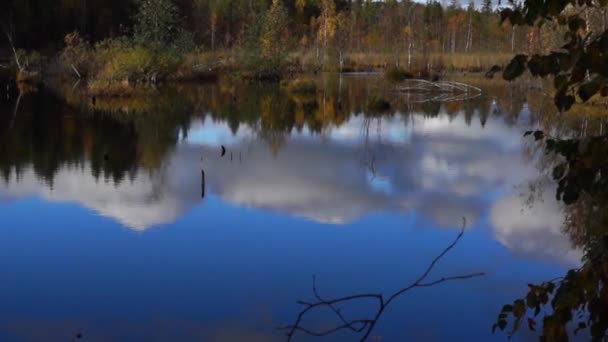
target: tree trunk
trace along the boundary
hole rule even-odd
[[[408,69],[411,69],[411,65],[412,49],[412,43],[411,39],[409,39],[408,46]]]
[[[212,27],[211,38],[211,49],[214,50],[215,48],[215,29],[216,28]]]
[[[514,53],[515,43],[515,26],[512,26],[511,33],[511,52]]]

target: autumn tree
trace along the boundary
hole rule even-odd
[[[333,39],[335,35],[336,31],[336,12],[334,0],[320,0],[320,5],[321,13],[318,19],[319,25],[318,36],[317,41],[322,43],[323,51],[323,64],[325,64],[327,56],[327,46]]]
[[[260,36],[261,56],[266,64],[268,72],[274,73],[278,73],[281,68],[287,53],[288,43],[288,18],[286,9],[281,0],[273,0],[272,4],[265,16]]]

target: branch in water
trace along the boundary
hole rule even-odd
[[[446,276],[433,280],[425,282],[431,272],[437,264],[459,241],[463,236],[467,220],[463,218],[463,224],[461,229],[455,240],[442,251],[438,256],[434,258],[425,271],[414,282],[407,286],[400,289],[388,296],[382,294],[366,293],[353,295],[331,299],[323,299],[317,290],[316,278],[313,274],[313,279],[312,290],[316,301],[312,302],[298,301],[297,303],[305,307],[299,313],[294,323],[289,325],[276,328],[286,333],[287,341],[291,341],[297,331],[313,336],[327,336],[343,330],[349,330],[353,332],[362,334],[360,341],[366,341],[387,307],[398,297],[415,288],[424,287],[431,287],[445,282],[475,278],[485,275],[485,272],[480,272],[468,274],[451,276]],[[321,307],[327,307],[332,311],[340,322],[340,324],[329,329],[321,331],[316,331],[306,328],[301,325],[302,319],[313,310]],[[377,308],[371,318],[357,319],[347,319],[341,310],[337,305],[341,303],[357,301],[364,299],[372,299],[377,301]]]

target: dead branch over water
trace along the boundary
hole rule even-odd
[[[481,96],[482,92],[480,88],[468,84],[451,81],[429,81],[421,79],[412,79],[404,81],[403,85],[397,88],[399,92],[406,94],[410,103],[422,103],[434,101],[434,102],[457,101],[469,100]]]
[[[431,272],[437,264],[459,241],[463,236],[466,225],[466,219],[463,217],[463,223],[460,231],[452,243],[445,248],[439,255],[434,258],[425,271],[412,283],[389,295],[378,293],[365,293],[329,299],[322,298],[317,289],[316,278],[313,274],[312,292],[315,298],[315,301],[298,301],[296,302],[304,307],[297,316],[293,324],[279,327],[277,329],[285,332],[286,340],[291,341],[297,331],[313,336],[326,336],[344,330],[348,330],[361,335],[360,341],[366,341],[369,337],[387,307],[396,299],[414,288],[431,287],[446,282],[460,280],[464,280],[479,277],[486,274],[483,272],[479,272],[461,275],[445,276],[431,280],[427,280]],[[327,307],[333,312],[340,323],[329,329],[318,331],[312,330],[302,326],[302,321],[305,316],[318,308]],[[377,302],[377,309],[370,318],[356,319],[347,319],[342,312],[338,304],[343,304],[349,302],[357,301],[362,299],[371,299]]]

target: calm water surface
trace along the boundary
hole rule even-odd
[[[554,199],[555,185],[545,179],[532,143],[522,138],[523,131],[542,125],[542,97],[521,86],[480,82],[485,94],[472,100],[421,103],[397,94],[375,77],[321,77],[317,95],[289,95],[274,87],[219,84],[163,89],[142,99],[89,100],[68,87],[23,94],[15,111],[17,93],[0,101],[0,273],[0,341],[68,340],[80,330],[86,340],[132,340],[281,341],[283,337],[274,327],[291,323],[300,309],[295,300],[312,300],[311,277],[316,274],[319,292],[328,297],[364,292],[392,292],[414,280],[440,251],[456,237],[464,216],[467,221],[465,236],[433,272],[434,277],[486,271],[485,277],[418,289],[404,295],[385,312],[374,333],[380,341],[507,340],[504,334],[492,335],[491,328],[502,305],[525,294],[526,284],[551,279],[580,264],[581,254],[562,233],[563,207]],[[389,98],[393,106],[389,112],[375,112],[366,105],[378,93]],[[309,328],[323,328],[334,322],[329,312],[318,312],[305,321]],[[370,302],[345,307],[350,316],[364,315],[372,309]],[[536,340],[535,336],[522,329],[516,340]],[[351,333],[324,339],[353,341]],[[297,335],[296,341],[323,340]],[[201,171],[206,175],[203,197]]]

